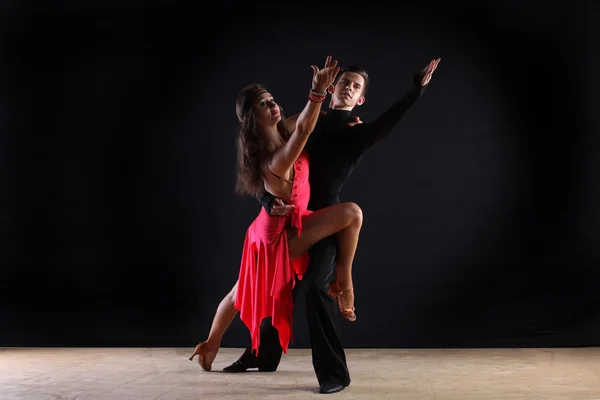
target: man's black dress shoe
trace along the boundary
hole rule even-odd
[[[336,393],[341,391],[346,387],[342,385],[335,383],[324,383],[322,384],[321,384],[318,390],[319,393],[324,394],[329,394]]]
[[[258,368],[258,372],[272,372],[276,371],[278,365],[267,365],[264,363],[259,362],[259,359],[251,353],[251,349],[247,348],[240,358],[228,367],[223,368],[223,372],[232,373],[246,372],[247,369]]]

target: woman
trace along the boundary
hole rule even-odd
[[[191,359],[198,354],[201,367],[209,372],[218,351],[223,334],[239,310],[241,319],[250,330],[253,350],[258,351],[260,324],[263,318],[272,317],[272,324],[277,329],[281,346],[285,354],[291,336],[294,272],[301,280],[308,263],[307,250],[318,241],[336,233],[339,243],[339,257],[337,265],[337,281],[332,283],[330,292],[337,300],[342,314],[351,321],[355,320],[351,270],[362,222],[362,212],[355,203],[342,203],[314,212],[307,210],[310,188],[308,181],[309,159],[304,147],[316,124],[327,89],[334,81],[339,69],[329,56],[323,70],[313,66],[313,80],[308,102],[296,121],[295,131],[289,135],[280,108],[263,85],[254,84],[243,89],[237,97],[236,110],[241,126],[238,138],[238,172],[237,191],[242,194],[254,195],[264,190],[295,205],[294,211],[286,216],[270,216],[263,207],[260,213],[247,230],[242,256],[239,278],[231,291],[220,303],[207,340],[197,345]]]

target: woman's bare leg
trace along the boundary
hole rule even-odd
[[[337,237],[339,245],[339,254],[336,266],[337,276],[336,280],[339,290],[347,290],[353,287],[352,272],[352,267],[355,254],[357,248],[359,235],[362,225],[362,213],[359,208],[355,215],[354,210],[350,210],[350,214],[351,224],[337,234]]]
[[[354,203],[348,202],[331,206],[317,211],[303,218],[303,228],[301,236],[294,236],[289,238],[289,252],[292,259],[300,256],[321,239],[337,233],[339,244],[339,255],[337,265],[337,288],[344,293],[339,296],[342,309],[352,309],[354,304],[354,295],[352,291],[347,291],[353,287],[352,274],[352,265],[358,242],[359,235],[362,225],[362,210]]]
[[[193,354],[190,358],[191,361],[195,355],[198,355],[198,361],[202,368],[207,371],[211,371],[212,363],[215,359],[225,332],[239,311],[234,306],[237,287],[238,283],[236,282],[231,291],[223,298],[218,307],[212,323],[208,339],[198,344],[195,349]]]

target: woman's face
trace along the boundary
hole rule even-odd
[[[281,119],[281,114],[279,106],[275,102],[271,94],[265,91],[254,100],[253,105],[255,113],[255,117],[257,122],[259,126],[269,126],[276,125]]]

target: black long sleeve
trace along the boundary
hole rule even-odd
[[[420,86],[420,77],[418,73],[413,76],[413,85],[409,91],[400,99],[393,104],[389,109],[373,121],[361,124],[355,126],[352,136],[352,146],[355,152],[361,152],[372,146],[375,142],[388,136],[399,121],[423,94],[428,85]]]

